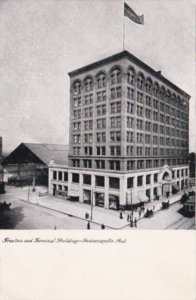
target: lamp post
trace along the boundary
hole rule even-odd
[[[131,213],[130,222],[130,226],[133,227],[133,206],[132,193],[132,189],[130,189],[131,195]]]
[[[93,216],[93,188],[91,191],[91,215],[90,219],[92,222]]]

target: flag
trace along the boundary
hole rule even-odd
[[[132,8],[127,5],[127,3],[124,3],[124,16],[128,17],[129,19],[138,24],[144,25],[142,24],[144,24],[144,15],[142,15],[140,16],[135,13]]]

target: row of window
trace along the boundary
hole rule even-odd
[[[145,78],[144,74],[141,72],[137,73],[133,67],[129,67],[127,74],[127,83],[134,86],[148,93],[153,95],[158,98],[165,100],[174,105],[182,106],[182,104],[186,106],[185,100],[178,95],[178,96],[173,93],[169,90],[166,90],[164,86],[160,87],[157,82],[153,83],[153,80],[149,77]],[[93,90],[94,86],[97,88],[102,88],[106,87],[107,79],[106,72],[100,72],[95,78],[95,83],[92,76],[90,75],[85,78],[83,82],[84,92],[88,92]],[[121,66],[112,68],[109,74],[108,80],[111,85],[118,84],[122,82],[122,74],[123,72]],[[79,79],[76,79],[72,86],[73,94],[76,95],[81,93],[82,83]]]
[[[188,116],[187,112],[184,111],[182,106],[181,108],[182,110],[175,109],[175,108],[157,100],[150,97],[146,95],[145,100],[146,98],[145,104],[146,102],[146,105],[157,110],[160,109],[161,112],[166,113],[167,113],[182,120],[187,118]],[[111,97],[112,101],[114,99],[121,98],[122,94],[121,87],[119,87],[111,89]],[[96,101],[99,102],[105,102],[106,100],[106,91],[101,91],[97,93],[97,96]],[[84,105],[88,105],[93,104],[93,94],[89,94],[84,96]],[[82,105],[81,101],[81,97],[78,97],[78,96],[73,98],[73,103],[74,107],[77,107]],[[128,87],[127,90],[127,98],[134,100],[134,89],[132,89]],[[144,94],[140,92],[137,92],[137,102],[144,104]]]
[[[158,181],[158,173],[154,173],[156,174],[147,174],[146,176],[140,175],[142,176],[137,176],[136,183],[137,181],[137,186],[141,186],[145,183],[147,185],[155,183],[159,182]],[[57,171],[53,171],[53,180],[63,181],[68,182],[68,172]],[[109,177],[109,188],[121,189],[120,188],[120,179],[116,177]],[[95,179],[95,184],[96,186],[105,187],[105,177],[103,176],[97,176],[96,174]],[[172,178],[180,178],[180,174],[181,172],[181,177],[186,176],[187,176],[188,172],[186,168],[185,170],[179,170],[176,172],[172,171]],[[92,183],[92,176],[88,174],[83,174],[82,177],[83,184],[87,185],[91,185]],[[80,183],[80,175],[77,173],[72,173],[71,176],[72,183]],[[134,177],[130,177],[128,178],[127,179],[127,189],[134,188]]]
[[[161,167],[167,164],[171,166],[187,164],[187,159],[173,159],[167,158],[169,159],[161,159],[141,160],[129,160],[125,163],[127,163],[126,169],[129,170],[145,169],[152,168],[156,168]],[[78,159],[72,159],[72,166],[75,167],[83,167],[92,169],[91,168],[93,167],[91,159],[84,159],[82,160]],[[107,169],[120,171],[122,167],[121,166],[121,162],[118,160],[109,160]],[[95,165],[93,166],[97,168],[95,169],[106,169],[106,161],[104,160],[95,160]]]
[[[134,148],[134,146],[127,146],[126,151],[127,156],[163,156],[186,155],[189,153],[186,149],[184,150],[169,148],[158,148],[160,149],[153,147],[143,147],[139,146]],[[110,155],[115,156],[120,156],[121,154],[121,147],[119,146],[110,146]],[[99,146],[101,147],[96,147],[96,155],[106,155],[106,147],[104,146]],[[85,146],[84,149],[84,155],[93,155],[93,151],[91,146]],[[73,155],[81,155],[81,148],[79,147],[73,147]]]

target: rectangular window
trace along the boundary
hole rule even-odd
[[[109,188],[115,189],[119,189],[120,187],[120,182],[119,178],[111,177],[109,177]]]
[[[62,172],[60,170],[58,173],[58,180],[62,180]]]
[[[72,182],[75,183],[79,183],[79,174],[76,173],[72,173]]]
[[[151,182],[151,175],[147,175],[146,178],[146,184],[150,184]]]
[[[91,175],[86,175],[88,174],[84,175],[83,176],[83,184],[91,185]]]
[[[68,179],[68,172],[64,172],[64,181],[66,181],[67,183]]]
[[[133,188],[133,177],[129,177],[131,178],[127,178],[127,189],[132,188]]]
[[[142,186],[143,184],[143,176],[138,176],[137,179],[137,186]]]
[[[95,176],[95,185],[97,186],[104,187],[105,185],[105,180],[104,176]]]
[[[57,172],[55,171],[53,171],[53,180],[56,180],[57,178]]]

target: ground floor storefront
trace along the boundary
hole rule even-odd
[[[112,209],[118,210],[122,208],[128,209],[134,206],[140,206],[147,202],[152,202],[163,198],[168,197],[189,186],[189,167],[185,165],[172,168],[166,165],[159,169],[152,169],[136,172],[132,172],[125,174],[120,173],[102,172],[95,170],[87,170],[71,168],[64,166],[52,165],[49,170],[49,194],[54,196],[63,197],[69,200]]]

